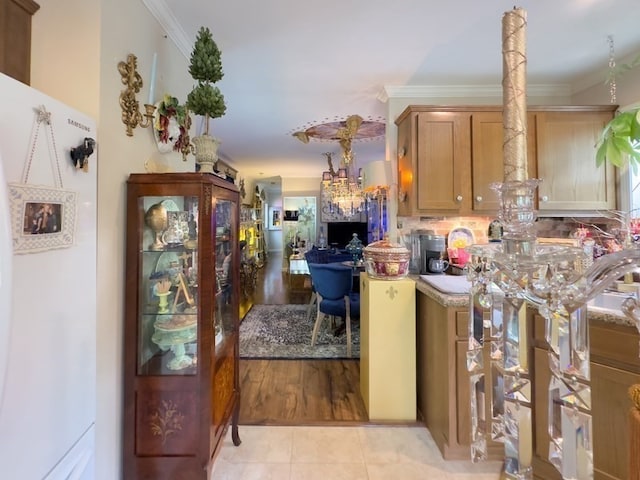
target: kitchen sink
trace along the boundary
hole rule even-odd
[[[616,292],[604,292],[588,302],[588,308],[591,309],[606,310],[613,311],[620,315],[622,314],[621,309],[623,301],[634,294],[629,293]]]

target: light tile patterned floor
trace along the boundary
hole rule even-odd
[[[486,462],[474,464],[469,461],[444,461],[427,429],[423,427],[386,427],[374,426],[352,427],[282,427],[240,426],[241,446],[234,447],[228,434],[216,461],[211,480],[438,480],[499,480],[502,462]]]

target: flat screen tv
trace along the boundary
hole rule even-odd
[[[357,233],[364,246],[368,244],[368,224],[365,222],[329,222],[327,225],[327,242],[330,247],[335,247],[339,249],[344,249],[351,239],[353,233]]]

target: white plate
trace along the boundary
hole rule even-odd
[[[469,228],[465,227],[456,227],[451,230],[448,235],[447,244],[448,248],[464,248],[474,244],[475,242],[475,238],[473,232]],[[454,246],[454,242],[459,244]]]

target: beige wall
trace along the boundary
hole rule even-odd
[[[616,104],[622,107],[628,106],[640,102],[640,67],[627,72],[616,79]],[[602,81],[573,95],[572,100],[573,104],[607,104],[611,103],[609,85],[605,84],[606,72],[603,72]]]
[[[121,460],[123,306],[125,199],[126,179],[131,172],[145,172],[145,162],[149,160],[175,170],[194,170],[193,158],[184,163],[179,155],[159,155],[150,129],[135,128],[133,137],[126,136],[118,99],[123,86],[116,65],[132,52],[138,57],[138,69],[145,84],[137,99],[142,102],[148,101],[149,79],[153,54],[158,53],[157,100],[166,91],[184,101],[192,83],[188,73],[188,59],[179,52],[141,2],[122,0],[60,0],[55,2],[43,2],[33,21],[32,86],[95,118],[98,126],[98,155],[92,167],[98,169],[97,361],[96,474],[97,479],[112,480],[120,477]]]

